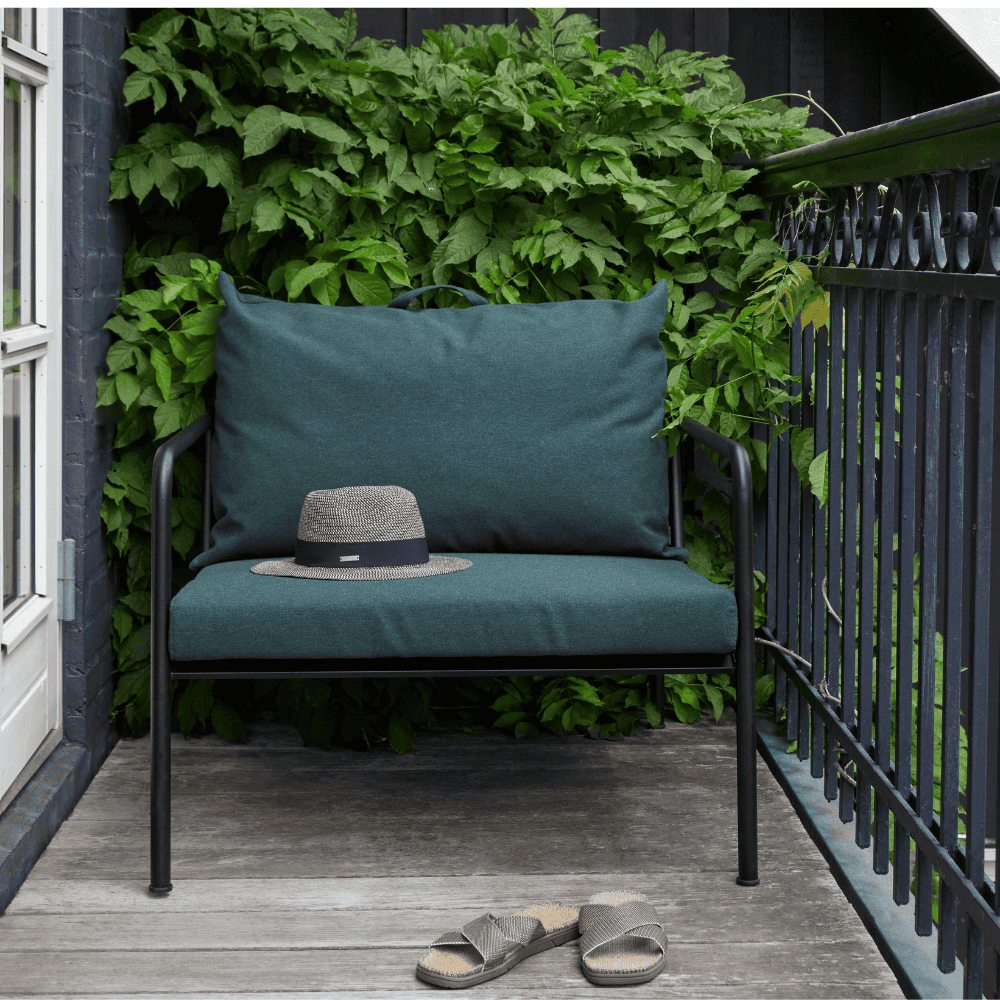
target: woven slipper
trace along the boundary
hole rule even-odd
[[[644,895],[625,890],[596,893],[581,907],[579,916],[581,961],[584,974],[592,983],[611,986],[644,983],[656,977],[666,966],[667,938],[655,910]]]
[[[417,976],[428,983],[449,988],[466,988],[500,976],[526,957],[578,938],[579,932],[577,908],[555,903],[531,905],[508,916],[497,917],[488,913],[464,925],[460,932],[448,932],[433,943],[430,951],[419,960],[416,969]]]

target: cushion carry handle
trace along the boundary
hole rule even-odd
[[[398,296],[389,303],[388,307],[393,308],[406,309],[416,297],[427,291],[442,288],[446,288],[461,292],[473,306],[489,304],[488,300],[478,294],[456,286],[445,284],[437,284],[407,291]]]

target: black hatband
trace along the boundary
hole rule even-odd
[[[402,540],[347,543],[319,542],[296,539],[295,563],[303,566],[351,568],[406,565],[428,563],[429,559],[426,537]]]

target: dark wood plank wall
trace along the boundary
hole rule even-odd
[[[748,100],[783,93],[810,93],[846,131],[856,131],[999,90],[1000,84],[925,8],[621,8],[567,8],[567,13],[585,12],[603,29],[598,41],[602,48],[618,48],[637,43],[645,44],[656,28],[664,34],[668,47],[732,56],[731,65],[745,83]],[[526,8],[365,8],[356,8],[360,35],[392,40],[399,44],[421,44],[424,29],[451,23],[476,26],[516,22],[522,30],[537,22]],[[825,116],[814,110],[808,124],[837,131]],[[782,98],[787,103],[804,104],[795,98]],[[329,9],[339,17],[344,8]]]

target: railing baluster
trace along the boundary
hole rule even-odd
[[[900,499],[899,548],[895,726],[896,730],[894,753],[897,791],[908,796],[911,786],[913,651],[913,619],[914,603],[911,587],[914,578],[917,435],[917,367],[919,347],[918,311],[924,307],[924,295],[903,294],[900,441]],[[911,862],[909,833],[902,821],[896,820],[894,826],[893,899],[899,905],[908,904]]]
[[[812,604],[812,646],[810,659],[813,665],[811,678],[814,685],[820,685],[824,675],[826,607],[822,595],[822,586],[826,576],[827,506],[814,496],[812,502],[814,536],[813,547],[813,583],[810,591]],[[828,418],[829,330],[824,334],[816,331],[814,336],[815,354],[816,404],[813,411],[813,423],[815,430],[815,455],[821,455],[828,447]],[[824,741],[825,729],[817,713],[811,710],[811,773],[814,778],[822,777],[824,772]]]
[[[896,463],[895,459],[897,322],[899,293],[886,292],[882,296],[882,360],[880,406],[881,421],[878,464],[879,502],[878,562],[877,579],[878,591],[876,633],[876,690],[875,705],[876,761],[887,774],[890,767],[891,736],[892,630],[894,597],[893,586]],[[889,808],[883,797],[875,795],[875,848],[873,854],[873,871],[887,874],[889,865]]]
[[[939,446],[941,423],[943,298],[936,296],[927,298],[924,384],[925,404],[923,434],[922,528],[920,550],[920,590],[918,666],[917,783],[917,813],[923,823],[930,827],[934,803],[934,774],[936,655],[935,640],[936,630],[939,498],[942,488]],[[930,859],[918,849],[915,891],[915,930],[920,937],[932,934],[933,868]]]
[[[947,463],[948,519],[946,540],[945,629],[941,780],[941,842],[946,851],[953,852],[958,846],[959,742],[963,638],[962,619],[964,514],[965,428],[967,337],[967,303],[958,297],[949,300],[950,331],[948,459]],[[938,965],[942,972],[954,971],[957,939],[957,903],[951,890],[942,879],[939,884],[938,931]]]
[[[845,320],[847,329],[845,348],[845,474],[844,493],[842,637],[841,721],[852,729],[855,724],[857,653],[856,629],[857,625],[858,553],[859,454],[860,448],[859,409],[859,388],[861,329],[861,289],[849,288],[846,292]],[[840,819],[846,823],[854,819],[856,791],[848,782],[841,782]]]
[[[1000,993],[1000,951],[991,948],[990,953],[992,957],[993,988],[992,995],[996,998]],[[1000,719],[1000,685],[996,685],[990,682],[989,700],[993,713],[993,720]],[[988,322],[994,344],[995,355],[995,338],[997,321],[996,304],[991,302],[989,306],[989,315],[983,319],[984,327]],[[1000,921],[1000,892],[996,869],[993,876],[994,888],[993,911]],[[994,825],[994,831],[1000,833],[1000,794],[997,793],[995,802]],[[1000,740],[997,740],[997,748],[996,773],[1000,775]]]
[[[789,531],[787,613],[787,643],[790,649],[799,643],[799,596],[801,553],[801,491],[795,471],[791,463],[790,439],[792,434],[789,430],[788,461],[788,517]],[[798,388],[804,388],[802,377],[802,334],[800,318],[796,317],[790,335],[790,376],[800,376]],[[796,687],[790,684],[787,693],[788,740],[797,740],[799,733],[799,708],[800,696]],[[798,404],[789,408],[789,420],[793,428],[801,426],[802,405]],[[792,382],[792,392],[797,384]]]
[[[801,561],[799,631],[798,649],[803,657],[809,659],[812,643],[812,601],[814,597],[813,560],[813,520],[814,499],[808,484],[799,482],[799,491],[801,499]],[[803,368],[801,418],[803,428],[812,427],[815,407],[812,402],[812,380],[814,372],[814,328],[810,323],[803,332]],[[810,724],[812,713],[803,693],[799,692],[798,736],[797,755],[799,760],[806,760],[810,755]]]
[[[873,656],[875,529],[876,520],[875,499],[876,473],[875,458],[877,341],[880,294],[875,290],[866,289],[863,294],[863,320],[862,436],[861,500],[859,561],[860,569],[858,640],[858,727],[860,744],[867,749],[872,745],[872,693]],[[859,772],[856,802],[856,844],[866,849],[871,841],[871,785]]]
[[[829,488],[827,510],[827,595],[833,610],[840,614],[842,507],[841,496],[842,474],[842,454],[844,443],[844,345],[844,288],[835,287],[830,290],[831,303],[830,344]],[[840,692],[840,630],[824,606],[823,615],[826,622],[826,677],[828,690],[835,698]],[[825,796],[830,802],[837,797],[838,787],[837,761],[839,744],[830,729],[826,729]]]
[[[976,439],[975,508],[973,528],[974,576],[972,611],[972,660],[969,680],[968,733],[969,757],[967,791],[966,874],[975,887],[982,888],[984,875],[985,822],[990,630],[990,595],[995,329],[995,303],[973,303],[973,324],[978,327],[978,385],[976,393],[978,420]],[[964,975],[965,997],[981,997],[983,985],[983,937],[981,929],[971,920],[967,920],[968,942]]]
[[[776,622],[777,609],[778,551],[780,540],[778,525],[778,455],[773,424],[769,423],[765,428],[764,440],[768,447],[767,456],[767,492],[766,551],[765,570],[767,583],[765,596],[768,627],[775,636],[781,634]],[[766,669],[775,673],[775,702],[777,707],[777,685],[778,675],[784,678],[784,673],[776,664],[769,647],[763,646]]]
[[[790,581],[789,570],[789,549],[791,545],[789,470],[790,455],[788,445],[789,433],[786,429],[775,444],[774,460],[777,470],[778,493],[777,500],[776,590],[775,603],[776,636],[780,642],[787,644],[789,635],[788,626],[788,614]],[[775,722],[780,724],[782,713],[788,713],[787,681],[784,670],[775,665]],[[788,418],[790,404],[784,403],[782,409],[782,418]],[[790,729],[785,728],[789,739],[793,738]],[[789,383],[786,388],[790,391],[791,387]]]

